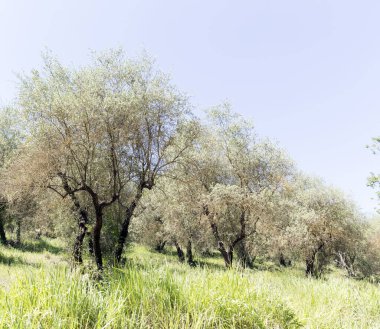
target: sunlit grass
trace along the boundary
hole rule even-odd
[[[34,272],[42,266],[52,266],[60,264],[65,264],[63,252],[64,250],[62,242],[56,239],[46,239],[28,241],[17,248],[0,246],[0,287],[9,288],[10,283],[20,277],[21,274]]]
[[[305,279],[301,269],[295,268],[275,271],[225,270],[220,260],[214,259],[210,266],[191,268],[184,264],[179,264],[174,255],[153,253],[141,246],[135,246],[128,251],[128,260],[125,267],[118,269],[107,268],[101,281],[94,280],[90,274],[79,269],[73,270],[59,259],[60,254],[53,254],[46,250],[35,254],[37,266],[21,262],[8,265],[4,262],[0,266],[0,281],[9,276],[7,287],[0,290],[0,328],[300,328],[380,328],[380,287],[367,282],[348,279],[336,273],[323,280]],[[1,254],[20,258],[24,261],[34,253],[0,247]]]

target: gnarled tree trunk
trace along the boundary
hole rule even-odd
[[[279,256],[279,262],[281,266],[285,267],[287,266],[287,262],[286,261],[283,253],[281,252]]]
[[[158,252],[161,253],[164,251],[164,248],[167,242],[165,239],[164,241],[162,241],[158,242],[154,249]]]
[[[189,239],[187,245],[186,250],[186,254],[187,262],[190,266],[194,266],[196,265],[194,260],[193,257],[192,248],[192,244],[191,239]]]
[[[79,213],[80,217],[78,223],[79,231],[74,244],[74,252],[73,250],[74,261],[77,263],[82,263],[83,261],[82,255],[83,249],[83,242],[87,232],[88,215],[86,210],[80,208],[79,204],[78,203],[79,209]]]
[[[22,220],[21,218],[17,218],[16,221],[16,244],[19,245],[21,244],[21,232]]]
[[[96,215],[96,221],[93,230],[94,253],[95,260],[98,270],[103,270],[102,253],[101,246],[100,242],[101,232],[103,221],[103,214],[102,209],[103,208],[99,207],[95,209]]]
[[[0,243],[4,245],[8,244],[7,243],[6,233],[5,232],[3,219],[4,218],[0,217]],[[0,211],[0,216],[2,216],[1,209]]]
[[[312,255],[307,258],[306,259],[306,267],[305,274],[308,276],[314,276],[315,271],[314,267],[315,255]]]
[[[77,236],[76,237],[73,250],[73,255],[75,263],[79,263],[79,264],[83,263],[82,253],[83,247],[83,241],[86,234],[87,228],[84,226],[79,225],[79,232]]]
[[[179,242],[175,241],[174,242],[177,252],[178,258],[180,262],[184,262],[185,261],[185,257],[184,253],[182,249],[178,243]]]
[[[240,231],[230,245],[226,248],[219,234],[217,224],[211,221],[211,228],[218,245],[218,249],[220,252],[225,262],[226,267],[228,268],[232,267],[233,256],[233,252],[236,245],[241,242],[246,238],[246,212],[242,211],[239,222],[240,222]],[[210,216],[207,206],[204,206],[204,215]]]
[[[321,273],[322,267],[320,264],[316,264],[317,260],[317,254],[322,252],[324,247],[324,243],[321,243],[318,247],[314,249],[306,259],[306,268],[305,272],[307,276],[311,276],[317,278],[319,277]]]
[[[355,260],[355,255],[354,257],[350,257],[346,254],[343,252],[339,252],[341,251],[337,252],[338,262],[339,265],[346,270],[349,277],[353,277],[355,276],[355,272],[354,267],[353,265]]]
[[[118,265],[120,263],[122,255],[125,242],[128,236],[130,223],[135,209],[142,195],[142,190],[138,193],[135,198],[126,210],[125,215],[124,221],[123,221],[118,240],[115,251],[115,261]]]
[[[73,253],[74,262],[80,264],[83,262],[82,254],[83,252],[83,244],[84,238],[87,232],[87,226],[89,222],[89,218],[88,213],[81,205],[78,199],[75,194],[74,190],[69,186],[68,180],[65,174],[60,174],[60,176],[64,190],[70,197],[73,203],[73,208],[79,214],[78,225],[79,231],[74,242]]]
[[[95,205],[95,224],[92,233],[94,241],[94,253],[96,265],[99,271],[103,270],[102,248],[100,244],[100,234],[102,230],[103,222],[103,207],[99,205]]]
[[[253,268],[253,262],[254,260],[249,253],[245,245],[244,241],[241,241],[241,242],[237,244],[236,248],[235,248],[237,252],[237,257],[240,262],[241,266],[245,268]]]
[[[230,268],[232,265],[233,248],[229,248],[229,250],[226,249],[224,244],[219,235],[218,229],[216,224],[215,223],[211,223],[211,228],[218,245],[218,247],[217,247],[223,258],[226,266],[228,268]]]
[[[225,264],[225,265],[227,268],[231,268],[232,267],[233,253],[233,249],[230,248],[226,249],[222,241],[219,241],[218,245],[218,249],[220,252],[224,260]]]
[[[88,251],[93,257],[94,253],[94,246],[93,237],[91,233],[89,232],[87,232],[88,240]]]

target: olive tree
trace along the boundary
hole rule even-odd
[[[2,191],[4,191],[4,181],[9,173],[5,173],[5,167],[22,142],[24,137],[24,128],[18,111],[12,107],[6,107],[0,111],[0,160],[1,180]],[[6,208],[9,202],[3,192],[0,196],[0,241],[2,244],[6,244],[7,240],[4,226],[6,217]]]
[[[35,170],[33,185],[51,189],[63,197],[70,197],[79,214],[78,233],[74,249],[74,255],[77,261],[81,261],[81,251],[83,239],[87,230],[88,214],[81,204],[81,199],[89,200],[95,220],[93,232],[95,261],[100,270],[103,266],[100,240],[104,210],[118,199],[123,188],[128,181],[128,171],[122,163],[127,151],[126,146],[132,132],[125,127],[133,128],[135,107],[131,103],[129,85],[133,83],[131,75],[137,69],[131,63],[123,61],[120,52],[112,52],[95,58],[91,65],[78,69],[67,68],[51,57],[45,57],[45,67],[40,71],[33,71],[30,76],[23,77],[18,99],[20,106],[28,120],[30,137],[24,151],[28,156],[23,155],[27,160],[21,168]]]
[[[191,146],[197,132],[196,125],[192,121],[187,98],[175,89],[166,75],[155,69],[153,61],[146,57],[136,60],[127,59],[122,51],[111,51],[104,54],[96,55],[90,64],[81,68],[67,68],[50,56],[46,56],[43,69],[22,77],[18,103],[28,122],[29,139],[25,146],[25,151],[28,155],[30,165],[38,173],[32,183],[33,186],[46,187],[54,191],[63,198],[70,198],[78,214],[78,233],[74,248],[74,258],[80,262],[83,239],[88,229],[89,215],[94,217],[93,233],[95,258],[98,268],[102,269],[102,254],[100,241],[105,209],[118,201],[125,209],[125,213],[114,252],[115,260],[120,261],[131,218],[142,196],[143,191],[152,189],[158,177],[163,174],[182,157],[183,153]],[[84,205],[90,203],[92,208],[88,211]]]
[[[142,72],[140,77],[135,80],[133,91],[134,95],[133,102],[137,112],[133,136],[129,145],[129,157],[124,165],[130,168],[132,174],[124,204],[125,212],[114,254],[116,263],[120,262],[123,250],[128,234],[131,220],[144,192],[152,189],[155,185],[158,178],[164,176],[185,157],[188,150],[192,148],[193,144],[197,137],[199,128],[197,122],[191,115],[188,100],[172,86],[168,77],[162,73],[154,70],[149,62]]]
[[[297,183],[295,199],[296,198],[298,206],[294,208],[294,220],[291,229],[293,231],[291,235],[293,247],[302,255],[306,265],[306,274],[311,276],[318,277],[322,274],[324,267],[333,259],[339,257],[339,258],[348,256],[356,241],[360,240],[360,232],[363,227],[360,214],[353,203],[340,191],[332,187],[326,185],[320,180],[302,176]]]
[[[245,244],[257,237],[259,223],[263,229],[272,222],[270,213],[293,169],[292,164],[280,149],[268,141],[258,139],[250,123],[233,113],[228,104],[211,110],[209,114],[210,124],[204,127],[202,135],[190,166],[194,181],[198,181],[201,188],[203,216],[208,223],[218,249],[223,257],[227,267],[232,266],[233,250],[238,247],[239,255],[249,263],[249,253]]]
[[[155,208],[149,214],[145,223],[149,223],[156,226],[158,230],[151,232],[150,236],[154,235],[159,238],[157,246],[164,241],[174,244],[180,261],[185,261],[185,256],[189,265],[195,265],[193,250],[200,251],[207,243],[209,237],[207,230],[207,225],[201,218],[202,213],[200,187],[194,182],[187,180],[188,176],[184,172],[180,179],[166,178],[159,181],[156,189],[151,193],[154,201],[150,200],[150,206]],[[182,251],[186,248],[186,254]]]

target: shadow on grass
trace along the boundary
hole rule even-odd
[[[196,267],[203,268],[216,269],[218,270],[225,269],[225,266],[223,264],[219,264],[212,262],[208,261],[208,259],[221,259],[221,258],[220,254],[216,253],[209,254],[205,257],[198,255],[198,257],[195,257],[195,260],[193,264],[188,264],[186,260],[183,263],[179,261],[177,251],[173,248],[166,248],[165,250],[159,251],[150,248],[150,252],[154,255],[170,256],[170,262],[174,264],[184,264],[189,266],[189,268],[198,268]]]
[[[165,249],[161,251],[157,251],[153,249],[149,250],[153,253],[160,255],[172,256],[173,257],[178,257],[177,251],[173,249]]]
[[[7,266],[18,265],[31,265],[33,266],[35,264],[28,263],[24,261],[21,257],[10,256],[6,256],[0,253],[0,264],[7,265]]]
[[[32,241],[28,241],[24,242],[17,246],[14,247],[20,250],[27,252],[40,253],[45,251],[49,252],[53,254],[58,254],[64,251],[63,248],[58,247],[51,244],[45,240],[43,239],[38,239],[40,240]]]
[[[169,255],[169,256],[178,257],[177,252],[174,248],[165,248],[164,250],[160,251],[158,251],[154,249],[150,249],[151,252],[158,254]],[[202,258],[205,259],[209,258],[212,259],[221,259],[221,257],[220,252],[208,251],[209,252],[204,252],[198,255]]]
[[[198,259],[196,263],[197,263],[197,266],[201,268],[205,268],[217,270],[225,270],[226,268],[226,266],[221,264],[217,264],[215,263],[209,262],[206,260],[200,260]]]
[[[221,265],[210,262],[209,263],[207,259],[222,259],[219,252],[208,252],[206,253],[198,254],[196,258],[197,258],[195,266],[205,267],[206,266],[212,268],[225,268],[224,265]],[[150,249],[150,252],[154,254],[159,255],[171,256],[174,260],[178,260],[178,255],[177,251],[173,248],[165,248],[164,250],[160,251],[158,251],[154,249]]]

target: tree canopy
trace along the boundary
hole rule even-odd
[[[67,67],[50,55],[45,55],[43,68],[22,76],[15,105],[3,110],[0,117],[0,156],[2,203],[0,232],[1,240],[6,243],[6,230],[17,224],[19,243],[21,239],[21,227],[56,236],[64,237],[73,250],[73,262],[83,263],[84,243],[88,239],[89,254],[99,270],[103,269],[105,256],[109,265],[122,263],[126,242],[133,241],[144,243],[161,252],[168,245],[174,245],[181,261],[187,260],[190,265],[197,265],[194,256],[218,250],[227,267],[233,266],[235,259],[243,266],[252,267],[257,258],[269,258],[286,267],[293,261],[304,261],[306,274],[319,277],[327,264],[336,264],[346,269],[349,275],[366,275],[379,271],[375,265],[370,270],[364,265],[370,256],[374,265],[377,253],[368,254],[367,250],[375,250],[376,243],[355,204],[342,193],[317,179],[303,175],[285,152],[276,143],[258,136],[252,124],[234,112],[228,103],[210,109],[202,121],[192,113],[193,107],[188,97],[177,89],[168,76],[156,68],[154,61],[146,56],[130,60],[121,49],[94,55],[89,65],[81,67]],[[372,175],[369,183],[374,186],[380,183],[378,176]],[[378,150],[379,139],[375,139],[374,150]]]

